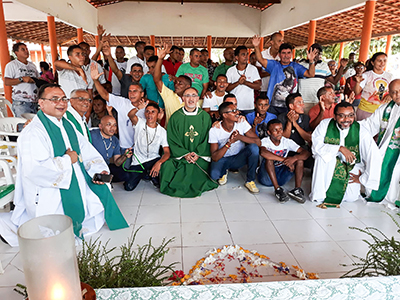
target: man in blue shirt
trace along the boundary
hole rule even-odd
[[[268,112],[269,106],[269,100],[265,92],[263,92],[255,99],[255,111],[246,115],[247,122],[252,126],[252,131],[256,133],[259,138],[261,139],[268,136],[267,131],[267,124],[270,120],[278,118],[273,114]]]
[[[268,98],[271,100],[271,105],[268,111],[276,115],[287,112],[285,100],[288,95],[298,91],[298,78],[309,77],[315,77],[315,64],[314,59],[317,54],[317,50],[315,50],[307,52],[307,57],[310,62],[309,69],[307,69],[299,64],[291,61],[293,46],[287,43],[281,44],[278,54],[280,58],[280,61],[270,60],[264,59],[261,54],[259,47],[260,41],[260,37],[254,36],[252,40],[258,62],[262,65],[263,69],[270,74],[270,80],[267,93]]]
[[[119,142],[118,138],[114,135],[116,131],[117,127],[117,123],[114,117],[110,116],[104,116],[101,120],[99,125],[99,129],[91,130],[92,142],[93,145],[101,155],[104,159],[108,166],[113,177],[113,182],[125,181],[127,177],[127,173],[123,169],[121,166],[125,161],[128,158],[132,156],[132,150],[133,149],[129,148],[121,155]]]

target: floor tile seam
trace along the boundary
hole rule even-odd
[[[179,198],[179,207],[180,225],[180,244],[181,254],[180,252],[181,262],[182,270],[185,270],[184,262],[183,257],[183,249],[182,251],[183,243],[183,236],[182,213],[182,200],[183,199]]]
[[[351,255],[348,253],[347,252],[337,241],[336,243],[341,250],[348,256],[353,263],[356,263],[355,257],[353,255],[355,254],[351,254]],[[353,265],[354,264],[350,265],[353,266]]]
[[[3,265],[2,266],[4,271],[6,269],[8,265],[11,265],[16,266],[11,263],[15,260],[19,253],[19,251],[15,253],[10,253],[8,254],[13,254],[13,255],[9,262],[7,263],[9,264]]]
[[[219,196],[216,190],[215,191],[216,197],[217,197],[220,208],[223,218],[225,222],[226,228],[231,240],[233,246],[235,244],[232,233],[231,233],[229,225],[227,221],[227,220],[222,204]]]
[[[143,188],[140,198],[140,203],[139,201],[137,212],[136,210],[136,215],[134,221],[133,225],[134,224],[135,226],[138,218],[138,217],[141,206],[142,200],[143,200],[143,196],[145,188]]]

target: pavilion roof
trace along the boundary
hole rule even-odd
[[[362,30],[365,5],[317,20],[316,33],[316,42],[324,45],[361,39],[361,34]],[[400,33],[400,1],[394,0],[377,0],[376,5],[372,35],[376,37]],[[8,37],[12,39],[43,44],[49,44],[47,26],[47,22],[6,21],[7,33]],[[179,46],[186,48],[191,48],[195,47],[200,48],[206,47],[207,43],[207,37],[179,36],[155,36],[155,44],[157,46],[164,42]],[[290,43],[299,48],[306,46],[308,41],[308,23],[286,30],[285,31],[285,41]],[[69,46],[77,43],[77,32],[75,27],[66,24],[62,22],[56,22],[56,31],[58,44],[65,46]],[[251,48],[251,37],[216,37],[212,36],[212,47],[217,48],[234,47],[238,45],[245,45]],[[111,46],[121,45],[126,47],[132,46],[138,41],[143,41],[150,45],[150,36],[128,35],[130,36],[110,36],[110,42]],[[110,4],[127,0],[116,0],[112,1],[104,0],[87,0],[94,5]],[[84,41],[95,47],[95,36],[84,31]],[[278,2],[280,1],[254,0],[246,0],[246,4],[262,6],[267,2]],[[184,0],[184,2],[209,2],[206,0]],[[226,0],[217,2],[238,2],[236,1]],[[269,39],[264,39],[265,47]],[[169,0],[179,2],[182,0]]]

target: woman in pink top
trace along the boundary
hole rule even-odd
[[[46,81],[50,83],[54,83],[54,78],[53,74],[50,70],[49,64],[47,62],[43,61],[41,62],[40,63],[40,68],[42,73],[41,78]]]

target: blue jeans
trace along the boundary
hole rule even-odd
[[[38,103],[36,102],[16,101],[14,100],[12,104],[12,109],[15,115],[15,117],[22,117],[20,116],[24,113],[35,113],[35,115],[38,111]]]
[[[283,165],[279,166],[275,166],[275,171],[277,179],[278,184],[279,186],[283,186],[285,184],[293,177],[294,173],[290,171],[290,170],[287,166]],[[272,182],[268,174],[265,165],[266,161],[267,160],[263,159],[258,173],[258,180],[262,185],[269,186],[273,186]]]
[[[151,170],[154,165],[160,158],[153,159],[153,160],[143,163],[144,171],[141,165],[134,165],[129,168],[130,171],[139,171],[137,172],[128,172],[127,178],[124,184],[124,186],[125,190],[130,191],[134,190],[137,186],[139,183],[141,179],[145,179],[149,174]],[[150,179],[156,186],[159,185],[159,176],[155,176],[157,177],[150,177]]]
[[[224,157],[217,161],[216,162],[212,161],[211,166],[210,177],[215,180],[219,179],[226,174],[228,169],[238,169],[242,167],[247,164],[248,168],[247,173],[247,178],[246,182],[255,181],[256,168],[258,164],[259,150],[258,146],[255,144],[249,144],[237,154],[232,156]]]

